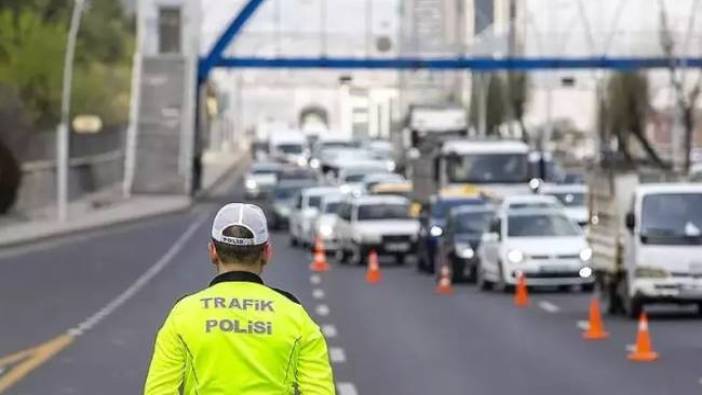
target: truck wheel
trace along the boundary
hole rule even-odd
[[[493,287],[493,283],[485,278],[485,275],[481,265],[479,264],[476,268],[476,283],[478,287],[481,291],[487,291],[492,289]]]

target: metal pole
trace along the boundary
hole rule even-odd
[[[68,182],[69,160],[69,145],[70,141],[69,124],[72,87],[73,67],[77,35],[79,30],[81,17],[86,0],[75,0],[67,42],[63,75],[63,87],[61,107],[60,120],[57,131],[57,197],[58,221],[66,221],[68,216]]]
[[[133,56],[132,79],[130,103],[130,114],[129,125],[127,131],[124,174],[123,191],[123,196],[128,199],[131,195],[135,172],[136,155],[139,115],[142,73],[143,40],[144,38],[144,21],[145,15],[143,2],[138,2],[136,12],[136,41],[135,52]]]

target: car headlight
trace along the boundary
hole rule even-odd
[[[340,188],[341,193],[345,194],[349,194],[352,190],[352,188],[348,185],[344,184],[346,185],[342,185]]]
[[[456,243],[455,247],[456,255],[461,258],[466,259],[471,259],[475,256],[475,252],[472,247],[468,244],[460,243]]]
[[[320,162],[318,159],[314,158],[310,160],[309,164],[311,168],[316,169],[320,168],[321,163]]]
[[[307,165],[307,161],[304,157],[300,157],[296,159],[298,160],[296,161],[298,166],[303,167]]]
[[[589,278],[592,274],[593,272],[591,268],[586,266],[584,267],[582,267],[579,271],[579,276],[582,278]]]
[[[321,225],[318,230],[319,235],[325,238],[327,238],[331,236],[333,232],[333,228],[329,225]]]
[[[285,216],[289,215],[290,211],[291,211],[289,207],[281,205],[276,205],[274,208],[277,213],[281,215]]]
[[[389,170],[387,171],[394,172],[396,169],[396,163],[393,161],[387,161],[386,166],[386,168]]]
[[[642,278],[664,278],[669,277],[669,273],[664,269],[655,267],[647,266],[640,266],[635,269],[635,276]]]
[[[592,258],[593,252],[591,248],[587,247],[580,251],[579,256],[580,260],[584,262],[586,262],[588,261]]]
[[[432,225],[430,229],[430,235],[433,237],[439,237],[443,234],[443,230],[440,226],[436,225]]]
[[[524,259],[524,255],[522,251],[514,249],[515,250],[510,250],[507,255],[507,258],[510,263],[516,264],[521,263]]]
[[[245,183],[245,185],[246,189],[251,190],[252,190],[256,189],[258,185],[257,184],[255,180],[251,179],[247,179]]]

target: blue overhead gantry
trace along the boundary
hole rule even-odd
[[[326,57],[224,57],[225,50],[234,40],[254,13],[265,0],[249,0],[215,43],[208,55],[200,59],[198,71],[199,82],[205,81],[215,67],[236,68],[341,69],[372,69],[415,70],[420,69],[443,70],[452,70],[469,69],[479,71],[507,70],[528,71],[552,69],[600,69],[623,70],[681,67],[702,67],[702,58],[696,57],[677,58],[657,57],[619,57],[601,56],[579,57],[506,57],[502,58],[480,57],[425,58],[410,57],[388,58]]]

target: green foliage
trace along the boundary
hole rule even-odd
[[[5,83],[18,92],[35,130],[51,129],[58,122],[64,57],[68,25],[74,0],[3,0],[0,4],[0,83]],[[130,21],[124,16],[120,1],[114,0],[90,0],[83,16],[77,46],[75,63],[72,114],[99,114],[107,126],[126,122],[128,116],[129,74],[133,49],[133,35]]]
[[[0,11],[0,83],[13,87],[18,93],[24,103],[27,112],[32,123],[40,127],[55,122],[60,101],[62,62],[65,45],[66,30],[65,25],[58,23],[47,23],[41,20],[37,14],[28,10],[24,10],[15,15],[10,10]]]

